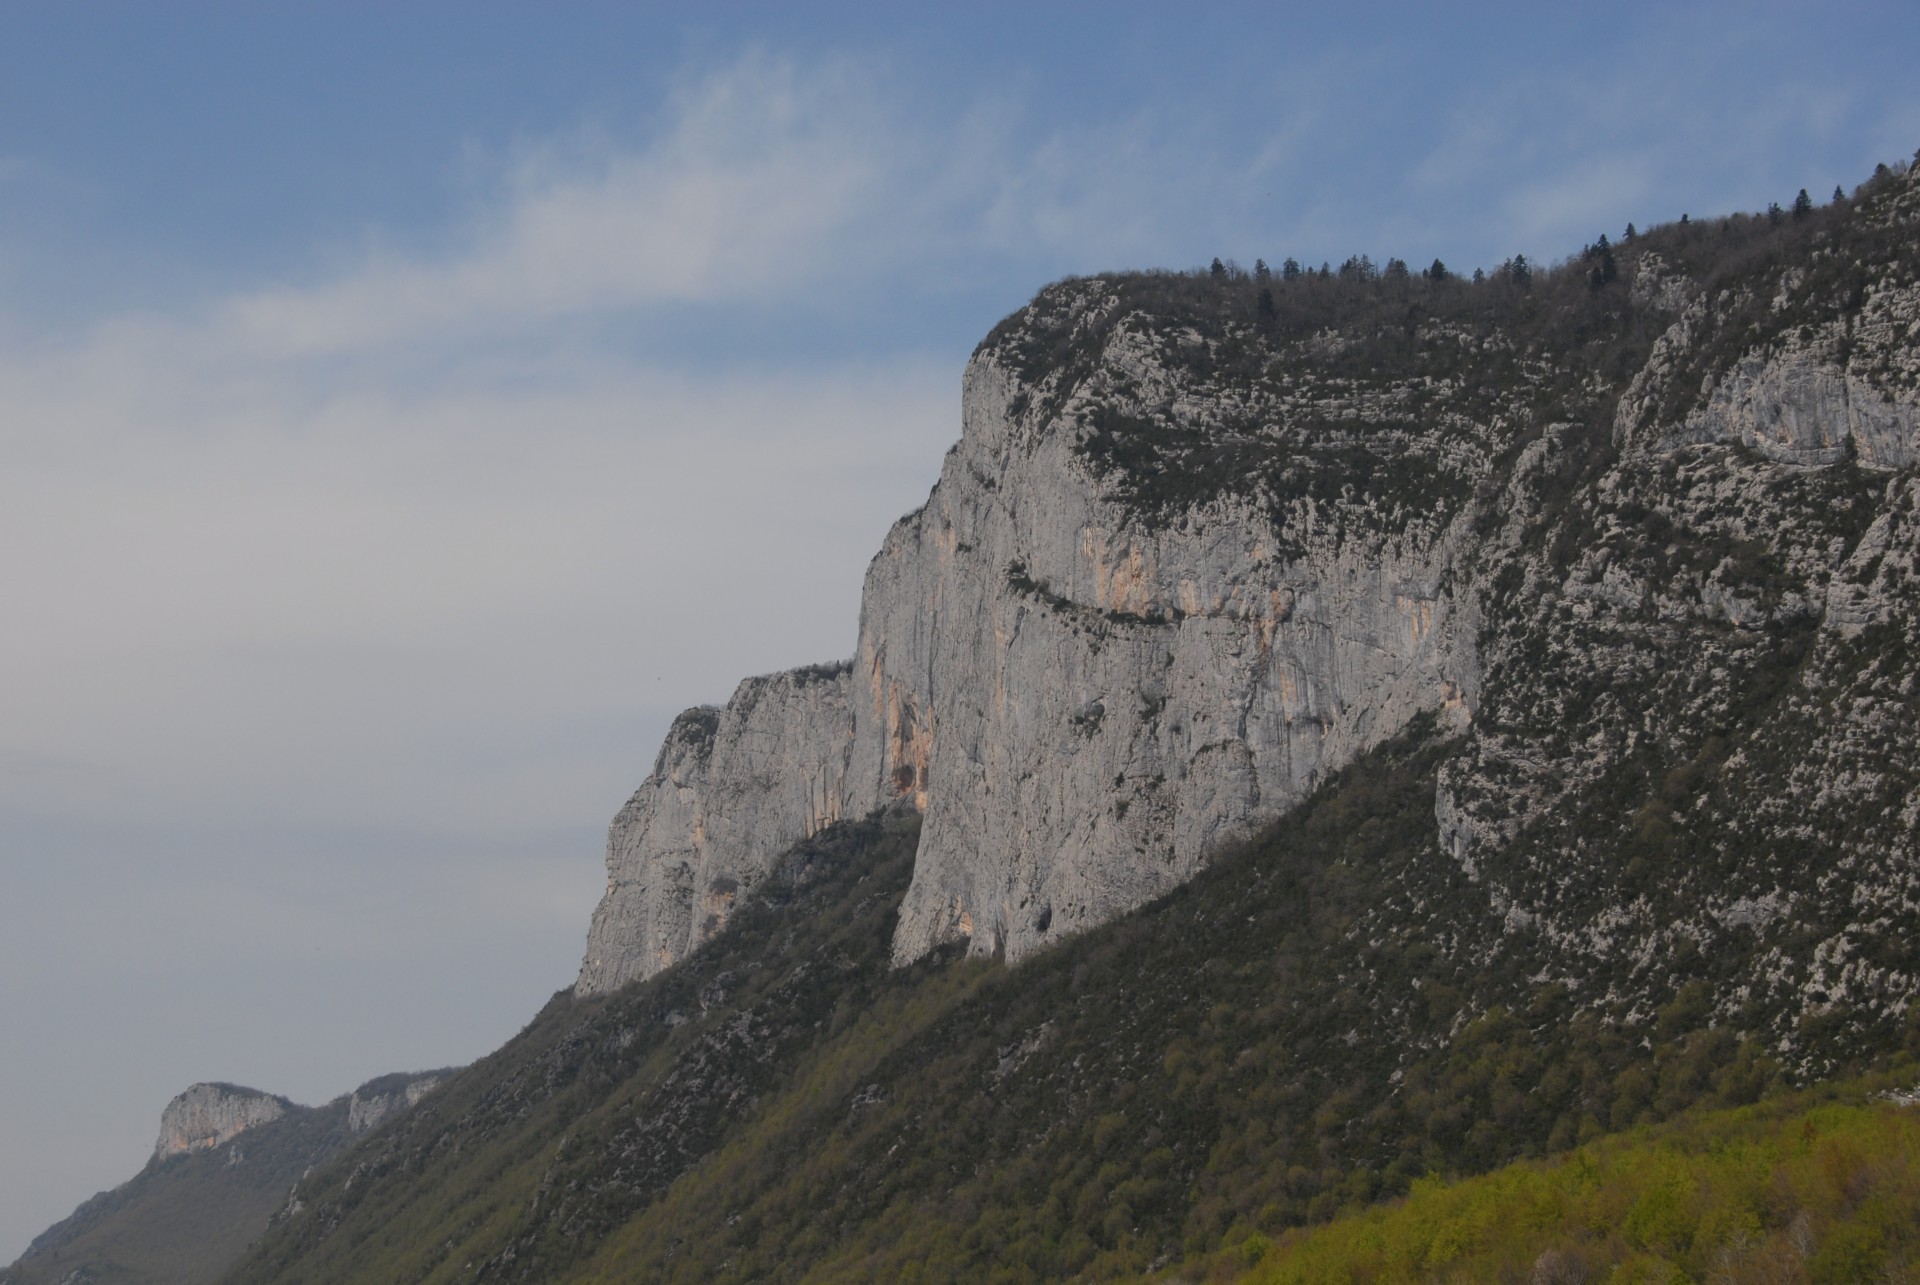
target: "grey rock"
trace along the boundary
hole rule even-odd
[[[198,1083],[176,1096],[163,1110],[160,1130],[153,1154],[156,1161],[191,1152],[214,1149],[252,1128],[277,1120],[286,1114],[292,1104],[284,1098],[224,1083]]]
[[[926,818],[912,885],[901,911],[894,958],[905,963],[941,943],[964,939],[972,952],[1017,958],[1059,934],[1106,921],[1189,878],[1212,852],[1286,811],[1331,770],[1400,728],[1416,711],[1452,705],[1464,720],[1472,635],[1462,631],[1445,581],[1454,545],[1448,531],[1415,522],[1399,535],[1282,532],[1251,504],[1231,498],[1163,526],[1128,512],[1080,452],[1085,420],[1069,410],[1043,429],[1017,409],[1033,393],[987,349],[967,370],[962,437],[926,507],[894,528],[868,574],[856,671],[868,687],[856,709],[856,742],[889,748],[888,767],[923,793]],[[1171,382],[1146,353],[1110,353],[1137,381]],[[911,734],[899,735],[896,708],[916,711]],[[905,746],[924,756],[908,773]]]
[[[351,1095],[348,1106],[347,1125],[349,1134],[357,1135],[376,1127],[385,1120],[411,1108],[443,1081],[444,1076],[437,1072],[416,1077],[399,1086],[383,1092],[364,1087]]]
[[[691,709],[675,719],[651,772],[610,827],[608,849],[609,886],[593,917],[576,992],[585,995],[613,990],[635,978],[648,976],[688,953],[723,927],[740,895],[758,883],[781,851],[841,816],[865,814],[880,799],[874,782],[858,789],[851,777],[852,722],[848,666],[835,664],[745,680],[725,707]]]
[[[1014,959],[1059,934],[1108,920],[1190,877],[1213,851],[1285,812],[1329,772],[1429,708],[1465,723],[1476,678],[1471,619],[1445,587],[1459,540],[1445,523],[1417,519],[1388,535],[1309,510],[1281,525],[1234,496],[1166,526],[1133,515],[1085,460],[1086,417],[1069,412],[1043,427],[1025,410],[1034,393],[987,348],[969,365],[963,388],[963,433],[926,505],[894,526],[868,571],[852,669],[809,670],[746,681],[723,709],[690,710],[674,724],[652,772],[610,828],[608,889],[594,916],[577,993],[602,993],[671,964],[723,926],[734,895],[756,882],[784,849],[828,822],[907,796],[926,812],[921,848],[894,947],[901,963],[949,940]],[[1120,335],[1107,363],[1134,383],[1171,387],[1176,378]]]
[[[1851,453],[1866,467],[1892,470],[1910,467],[1920,456],[1920,405],[1908,398],[1891,396],[1808,347],[1796,347],[1772,356],[1753,355],[1741,360],[1703,406],[1688,418],[1686,433],[1692,441],[1734,440],[1780,462],[1812,466],[1839,463]]]

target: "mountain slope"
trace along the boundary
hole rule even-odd
[[[1364,1280],[1534,1280],[1554,1282],[1625,1278],[1789,1282],[1844,1282],[1909,1279],[1920,1265],[1920,1122],[1909,1096],[1871,1098],[1854,1085],[1849,1090],[1793,1095],[1735,1111],[1690,1114],[1674,1124],[1598,1141],[1550,1163],[1526,1162],[1455,1184],[1423,1180],[1410,1199],[1275,1241],[1257,1237],[1204,1267],[1184,1269],[1173,1277],[1257,1285]]]
[[[902,970],[888,967],[890,926],[915,836],[912,817],[831,829],[799,854],[813,878],[784,908],[755,903],[684,964],[608,998],[558,996],[529,1030],[352,1158],[302,1186],[306,1210],[275,1227],[233,1280],[311,1280],[1046,1279],[1124,1274],[1403,1192],[1426,1172],[1473,1172],[1704,1103],[1750,1102],[1781,1078],[1766,1050],[1675,999],[1650,1023],[1575,1009],[1564,987],[1534,980],[1487,891],[1438,854],[1433,775],[1458,739],[1411,739],[1363,757],[1279,828],[1146,909],[1008,968],[945,954]],[[1851,1064],[1913,1067],[1920,1026],[1834,1054]]]

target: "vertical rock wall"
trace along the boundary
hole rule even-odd
[[[1440,522],[1411,522],[1395,533],[1294,529],[1283,542],[1269,519],[1244,502],[1228,499],[1171,524],[1141,522],[1110,497],[1078,449],[1082,426],[1072,404],[1042,417],[1027,387],[986,348],[969,366],[963,392],[963,433],[925,507],[897,523],[869,568],[852,671],[803,671],[745,682],[725,708],[688,711],[674,725],[654,769],[609,833],[609,889],[595,915],[577,992],[597,994],[666,967],[718,930],[738,890],[756,881],[784,849],[827,822],[909,795],[927,815],[913,883],[901,913],[894,955],[904,963],[951,939],[1013,958],[1062,933],[1108,920],[1188,878],[1216,847],[1285,812],[1325,774],[1430,708],[1464,714],[1473,684],[1472,640],[1446,587],[1455,541]]]
[[[1025,389],[987,352],[967,372],[964,434],[926,508],[894,528],[868,575],[856,669],[856,744],[884,747],[895,785],[914,780],[927,815],[913,882],[901,912],[894,956],[904,963],[943,942],[965,937],[974,952],[1018,956],[1061,934],[1111,919],[1189,878],[1214,849],[1288,810],[1325,774],[1428,708],[1461,707],[1469,647],[1444,584],[1451,541],[1428,527],[1357,541],[1307,535],[1304,556],[1280,557],[1271,523],[1248,505],[1228,501],[1172,526],[1136,522],[1106,498],[1077,451],[1072,407],[1045,433],[1015,410]]]
[[[871,783],[855,783],[848,774],[852,737],[848,668],[839,664],[744,680],[724,708],[703,707],[687,711],[675,719],[650,774],[611,824],[608,845],[609,886],[593,917],[577,993],[598,994],[658,971],[696,947],[724,925],[739,894],[757,882],[783,850],[843,815],[863,815],[880,801]]]

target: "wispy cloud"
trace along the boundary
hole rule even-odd
[[[1789,34],[1771,29],[1770,15],[1714,5],[1670,10],[1643,21],[1630,44],[1599,57],[1552,68],[1523,67],[1475,86],[1452,100],[1428,149],[1409,170],[1408,195],[1446,204],[1445,222],[1472,228],[1496,258],[1517,250],[1544,257],[1570,253],[1601,232],[1616,234],[1626,221],[1650,222],[1786,203],[1798,187],[1860,181],[1872,164],[1879,141],[1912,116],[1912,106],[1811,65],[1755,74],[1753,67],[1776,63]],[[1806,155],[1856,155],[1847,174],[1807,173],[1798,168]]]
[[[1026,147],[987,111],[935,128],[890,112],[858,68],[799,66],[757,55],[680,89],[639,144],[589,134],[519,147],[444,253],[373,254],[326,279],[260,288],[191,312],[110,317],[77,341],[1,344],[0,576],[11,594],[0,667],[36,680],[11,701],[0,750],[11,762],[90,762],[99,774],[0,779],[0,802],[32,813],[178,821],[211,810],[298,825],[344,814],[374,825],[441,817],[454,833],[608,812],[646,748],[594,771],[548,772],[558,726],[602,726],[609,708],[652,721],[689,698],[721,699],[740,674],[848,652],[861,570],[889,520],[920,500],[957,425],[958,369],[905,354],[777,369],[740,355],[719,374],[686,375],[559,320],[602,321],[749,296],[792,303],[826,280],[900,272],[947,239],[977,256],[1078,241],[1120,207],[1139,211],[1129,238],[1151,239],[1157,205],[1128,195],[1164,168],[1145,125]],[[538,751],[454,763],[485,725]]]
[[[523,147],[501,177],[501,205],[476,217],[463,242],[438,259],[379,257],[342,279],[316,287],[268,289],[234,300],[221,320],[266,351],[302,353],[358,348],[426,336],[535,324],[570,314],[729,299],[767,290],[782,293],[843,268],[848,233],[871,217],[894,143],[881,112],[855,75],[842,68],[804,74],[792,64],[756,55],[677,94],[656,137],[631,150],[607,140],[569,140]]]
[[[225,301],[204,324],[250,359],[389,352],[393,346],[524,332],[567,317],[612,315],[718,303],[761,309],[789,304],[823,288],[880,296],[904,278],[1066,262],[1078,269],[1161,263],[1176,249],[1258,224],[1259,189],[1284,183],[1304,160],[1308,123],[1319,113],[1306,78],[1270,98],[1271,126],[1253,155],[1232,157],[1207,120],[1158,103],[1117,118],[1036,127],[1017,94],[983,94],[944,119],[912,112],[874,69],[848,60],[811,66],[757,53],[681,88],[664,106],[653,129],[636,139],[603,130],[523,143],[501,157],[469,160],[486,195],[440,253],[376,251],[331,280],[262,288]]]

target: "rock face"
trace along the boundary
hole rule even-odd
[[[437,1072],[411,1077],[384,1077],[362,1086],[350,1096],[347,1115],[348,1134],[356,1135],[375,1128],[385,1120],[416,1105],[420,1099],[439,1085],[446,1075]]]
[[[844,663],[742,681],[725,709],[706,707],[686,711],[674,721],[650,775],[612,823],[608,849],[609,886],[594,915],[577,990],[584,995],[608,991],[667,966],[719,930],[741,893],[756,883],[785,848],[844,815],[864,815],[881,799],[876,783],[854,787],[850,669]]]
[[[926,814],[919,860],[894,947],[901,962],[960,937],[977,953],[1023,954],[1058,934],[1113,918],[1187,878],[1215,847],[1286,811],[1327,772],[1432,707],[1464,720],[1475,675],[1470,625],[1445,587],[1457,544],[1444,511],[1421,513],[1385,532],[1301,505],[1279,522],[1231,495],[1172,526],[1142,519],[1084,451],[1098,414],[1144,412],[1139,383],[1172,384],[1153,349],[1118,331],[1110,364],[1077,401],[1049,414],[997,348],[984,347],[966,371],[962,436],[926,506],[898,522],[867,574],[856,661],[744,681],[724,709],[692,709],[676,719],[650,775],[610,828],[608,890],[594,916],[577,993],[601,993],[666,967],[720,928],[738,891],[755,883],[783,850],[828,822],[909,795]],[[1112,309],[1095,285],[1081,306]]]
[[[249,1129],[280,1119],[292,1106],[286,1099],[245,1088],[221,1083],[197,1083],[173,1099],[163,1111],[159,1136],[154,1149],[154,1159],[163,1160],[173,1156],[216,1148]]]
[[[1442,515],[1387,532],[1317,528],[1308,516],[1291,535],[1241,496],[1210,503],[1163,527],[1129,511],[1082,450],[1096,413],[1142,414],[1139,388],[1110,368],[1098,370],[1044,424],[1026,385],[991,349],[977,357],[966,375],[964,434],[926,508],[894,529],[867,577],[857,669],[856,741],[884,747],[889,785],[915,790],[927,814],[913,883],[902,908],[894,958],[903,963],[944,942],[966,938],[972,951],[1018,957],[1059,934],[1109,920],[1187,879],[1215,849],[1289,809],[1332,767],[1396,731],[1419,709],[1464,706],[1473,675],[1472,638],[1445,586],[1456,544]],[[1162,375],[1153,353],[1135,344],[1103,360],[1142,382]]]
[[[963,377],[962,431],[925,506],[894,526],[868,571],[853,662],[746,681],[725,708],[688,711],[609,835],[609,889],[595,915],[577,992],[595,995],[668,966],[721,927],[736,895],[819,825],[906,797],[925,813],[918,857],[892,949],[903,964],[946,942],[1014,959],[1063,934],[1109,920],[1187,879],[1222,846],[1282,816],[1326,775],[1429,711],[1463,737],[1436,804],[1446,849],[1470,872],[1551,814],[1555,799],[1640,752],[1594,721],[1588,750],[1546,729],[1628,714],[1558,689],[1678,675],[1709,686],[1735,662],[1722,633],[1822,622],[1839,637],[1903,615],[1904,521],[1894,492],[1852,508],[1859,486],[1920,462],[1920,297],[1911,247],[1920,224],[1920,187],[1888,175],[1858,207],[1822,213],[1799,229],[1741,225],[1620,247],[1625,282],[1583,295],[1581,278],[1495,277],[1474,309],[1465,282],[1413,283],[1355,261],[1348,281],[1306,279],[1280,291],[1288,316],[1256,313],[1254,284],[1119,276],[1053,285],[982,343]],[[1681,754],[1686,728],[1626,697],[1641,732]],[[1725,254],[1734,235],[1780,241],[1772,259]],[[1516,884],[1515,923],[1556,922]]]

